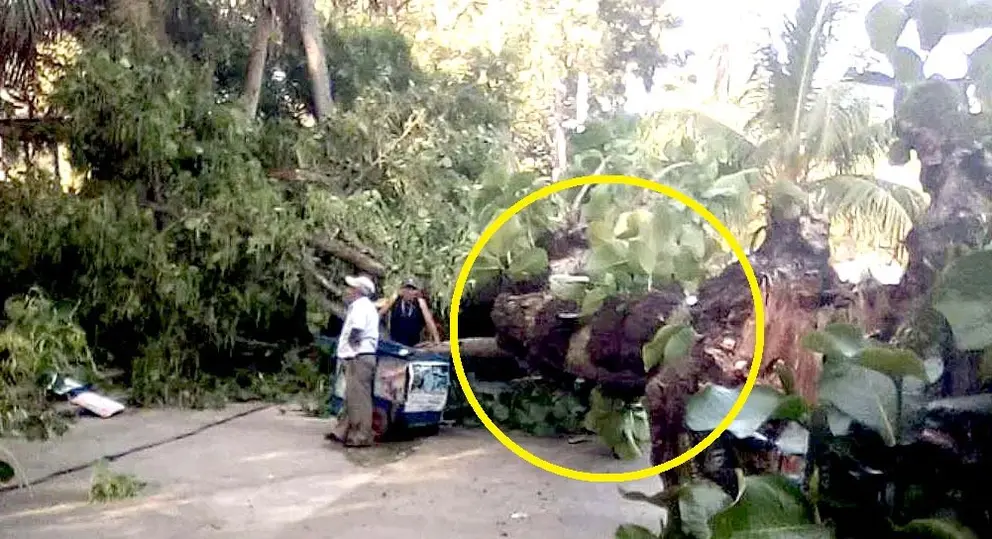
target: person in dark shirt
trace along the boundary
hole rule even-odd
[[[414,279],[407,279],[401,287],[398,293],[393,295],[379,310],[380,316],[388,320],[389,338],[405,346],[414,347],[421,343],[423,330],[426,328],[430,334],[431,342],[440,343],[440,334],[426,301],[423,297],[419,287]]]

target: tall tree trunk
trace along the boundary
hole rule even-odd
[[[269,2],[264,1],[260,4],[254,32],[247,70],[245,86],[242,97],[243,104],[246,115],[253,119],[256,115],[263,82],[269,41],[275,25],[275,11]]]
[[[767,239],[749,259],[759,283],[764,310],[765,343],[759,383],[777,384],[776,370],[784,367],[793,373],[798,392],[807,399],[815,399],[820,360],[801,346],[801,339],[805,334],[834,318],[847,315],[852,305],[849,286],[841,283],[829,263],[827,219],[805,212],[798,216],[786,216],[774,211],[767,230]],[[698,302],[692,307],[692,325],[701,336],[692,350],[692,360],[672,366],[663,365],[649,372],[645,393],[652,431],[652,463],[659,464],[673,458],[688,448],[684,425],[685,408],[689,398],[708,383],[735,386],[743,385],[751,365],[754,345],[755,321],[752,294],[740,264],[733,264],[718,276],[702,284],[697,294]],[[678,483],[680,475],[674,470],[662,475],[666,488]]]
[[[333,105],[331,90],[331,83],[324,45],[322,28],[319,21],[313,0],[297,0],[296,4],[300,35],[306,55],[307,67],[312,89],[314,110],[318,121],[326,119],[332,111]]]
[[[941,81],[929,81],[913,89],[896,114],[897,135],[906,150],[915,150],[921,163],[920,184],[932,199],[927,212],[915,225],[906,240],[910,258],[905,277],[892,293],[895,315],[903,318],[923,308],[939,272],[946,266],[950,252],[958,247],[980,248],[989,231],[984,216],[988,202],[992,195],[992,165],[972,131],[962,103],[949,102],[958,94],[951,85]],[[957,350],[950,331],[945,322],[942,329],[936,343],[941,349],[945,364],[943,390],[946,395],[961,395],[976,391],[980,385],[976,370],[981,353]],[[911,324],[914,320],[902,320]]]

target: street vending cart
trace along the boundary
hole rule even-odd
[[[377,363],[373,386],[373,397],[374,409],[373,426],[377,439],[398,431],[412,429],[436,432],[440,426],[449,393],[452,363],[450,357],[404,346],[390,340],[380,340],[377,352]],[[342,362],[335,362],[332,380],[329,410],[332,415],[340,414],[343,405],[346,384]],[[320,343],[332,350],[336,350],[336,340],[319,337]]]

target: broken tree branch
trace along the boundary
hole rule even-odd
[[[314,247],[335,257],[351,264],[360,270],[380,278],[386,275],[387,269],[385,265],[347,244],[335,239],[324,237],[317,237],[312,240]]]
[[[515,357],[507,351],[500,348],[497,343],[495,337],[479,337],[477,338],[468,338],[459,340],[459,349],[460,355],[465,356],[482,359],[511,359]],[[440,354],[451,354],[451,344],[449,340],[435,344],[431,343],[419,345],[418,349]]]

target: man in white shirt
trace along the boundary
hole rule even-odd
[[[349,303],[347,313],[337,345],[337,359],[344,363],[345,385],[344,413],[329,436],[349,447],[366,447],[374,445],[372,391],[376,365],[376,353],[379,337],[379,313],[370,298],[375,292],[375,286],[371,279],[365,276],[349,276],[344,279],[348,287],[345,299]]]

